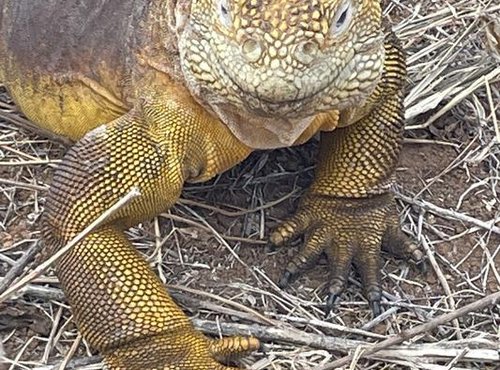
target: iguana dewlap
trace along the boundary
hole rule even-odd
[[[351,263],[357,265],[373,312],[380,312],[379,257],[381,245],[397,255],[421,261],[422,256],[398,229],[390,187],[401,145],[403,84],[405,77],[405,59],[394,36],[382,28],[380,1],[366,0],[85,0],[0,0],[0,79],[25,115],[39,126],[78,141],[68,152],[55,174],[47,200],[43,234],[49,252],[65,244],[135,186],[143,194],[83,240],[57,263],[57,273],[85,340],[102,352],[109,369],[223,369],[221,362],[259,348],[257,339],[240,337],[212,341],[195,331],[147,264],[122,233],[122,229],[149,218],[175,203],[185,181],[204,181],[242,161],[254,149],[276,148],[303,143],[319,131],[323,131],[316,178],[294,215],[270,236],[276,246],[305,233],[305,247],[288,265],[280,284],[284,286],[325,252],[331,265],[327,304],[329,309],[344,289]]]

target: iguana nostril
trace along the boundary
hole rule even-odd
[[[261,57],[262,53],[262,47],[260,43],[256,40],[251,38],[244,41],[244,42],[242,46],[242,51],[247,60],[251,62],[255,62]]]
[[[300,62],[307,65],[314,61],[319,51],[319,47],[317,43],[310,41],[306,41],[299,44],[296,48],[294,54],[295,58]]]

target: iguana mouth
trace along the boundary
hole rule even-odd
[[[236,93],[245,109],[252,113],[265,117],[272,117],[278,115],[286,117],[292,117],[309,116],[326,110],[335,109],[335,106],[327,107],[315,108],[316,104],[313,104],[316,98],[327,95],[327,91],[331,88],[334,89],[333,83],[341,76],[349,75],[351,71],[351,59],[338,73],[330,77],[324,82],[320,84],[310,81],[308,85],[317,87],[314,90],[310,89],[297,89],[296,97],[291,99],[277,99],[273,100],[260,94],[256,89],[253,90],[243,87],[241,82],[228,71],[224,68],[219,68],[219,73],[221,73],[230,80]],[[223,65],[220,61],[218,65]]]

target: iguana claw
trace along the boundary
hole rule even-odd
[[[367,297],[368,301],[374,317],[375,317],[379,316],[382,312],[381,303],[381,297],[382,295],[380,287],[376,286],[373,286],[371,290],[369,289],[368,288]]]
[[[325,306],[325,317],[334,309],[336,301],[337,301],[344,289],[345,284],[341,283],[336,285],[332,284],[328,293]],[[374,317],[376,317],[380,315],[382,311],[381,306],[381,294],[380,289],[376,286],[374,286],[373,289],[366,294],[367,296],[368,302],[371,309]]]
[[[278,283],[278,286],[282,289],[286,288],[294,279],[294,278],[291,272],[287,270],[285,270],[281,278]]]
[[[428,271],[428,266],[425,260],[421,260],[421,261],[416,263],[416,266],[418,270],[419,270],[421,274],[426,275]]]
[[[325,316],[329,316],[327,315],[332,311],[339,296],[338,294],[334,293],[330,293],[327,297],[325,307],[325,311],[324,309]]]

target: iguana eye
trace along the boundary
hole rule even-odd
[[[218,10],[220,22],[226,27],[229,28],[232,24],[232,19],[231,10],[229,4],[229,0],[218,0]]]
[[[338,9],[333,19],[333,24],[332,22],[331,30],[332,34],[337,36],[341,34],[348,29],[350,25],[353,18],[353,7],[351,1],[344,1]]]

